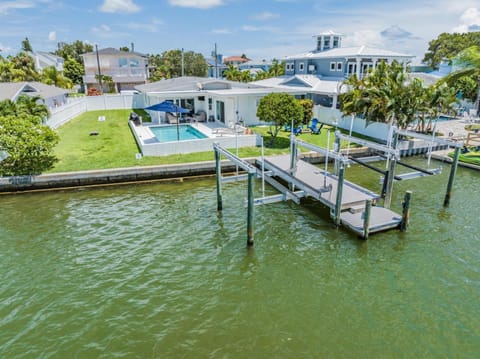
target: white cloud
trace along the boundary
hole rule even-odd
[[[106,34],[111,33],[111,28],[107,25],[103,24],[97,27],[98,26],[96,26],[91,29],[92,32],[98,34]]]
[[[480,31],[480,9],[476,8],[469,8],[464,11],[460,18],[460,24],[455,27],[452,31],[454,32],[465,33],[471,31]]]
[[[104,0],[104,4],[100,7],[100,11],[110,13],[132,13],[140,11],[140,7],[133,2],[133,0]]]
[[[229,34],[233,33],[228,29],[225,28],[221,29],[214,29],[210,32],[212,33],[217,34]]]
[[[246,25],[242,26],[242,28],[243,31],[252,32],[278,32],[279,30],[278,28],[266,26],[257,26]]]
[[[192,8],[206,9],[223,5],[224,1],[222,0],[168,0],[169,4],[173,6],[185,7]]]
[[[14,50],[11,47],[4,45],[0,43],[0,51],[3,53],[10,53]]]
[[[50,31],[48,35],[48,40],[51,41],[56,41],[57,36],[56,31]]]
[[[0,3],[0,15],[7,15],[10,11],[18,9],[26,9],[35,7],[35,4],[31,1],[8,1]]]
[[[149,32],[154,33],[159,31],[159,25],[162,25],[163,23],[162,21],[155,19],[150,23],[134,23],[132,22],[128,24],[127,25],[128,28],[134,30],[141,30]]]
[[[272,13],[270,12],[266,11],[258,14],[256,14],[251,17],[253,20],[264,21],[279,17],[279,14]]]

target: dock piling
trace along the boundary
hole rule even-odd
[[[445,207],[449,206],[451,197],[454,180],[458,164],[460,153],[460,147],[456,147],[455,149],[453,163],[452,161],[451,169],[447,186],[447,190],[444,201],[444,207]]]
[[[339,227],[341,223],[340,217],[342,204],[343,185],[345,172],[345,165],[343,161],[342,160],[339,164],[339,172],[337,188],[337,195],[335,204],[334,215],[334,222],[337,227]]]
[[[216,181],[217,201],[217,209],[218,211],[222,211],[223,207],[222,198],[222,191],[221,184],[222,180],[221,169],[221,157],[219,152],[215,149],[215,153],[216,171]]]
[[[256,172],[248,172],[248,193],[247,228],[247,246],[249,247],[253,246],[254,242],[254,225],[253,227],[254,221],[254,181],[256,176]]]
[[[402,232],[407,230],[408,224],[409,224],[410,206],[410,201],[412,192],[410,191],[406,191],[405,193],[404,200],[402,203],[402,221],[400,224],[400,229]]]
[[[370,221],[371,209],[372,205],[372,201],[371,199],[367,199],[365,205],[364,219],[363,230],[363,239],[367,240],[369,235]]]

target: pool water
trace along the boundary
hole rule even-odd
[[[155,136],[159,142],[170,142],[179,140],[183,141],[186,140],[203,139],[208,137],[201,132],[189,125],[178,125],[178,135],[177,132],[177,125],[171,126],[158,126],[150,127],[150,129]]]

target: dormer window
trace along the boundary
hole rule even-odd
[[[326,37],[324,39],[324,48],[325,50],[330,48],[330,38]]]
[[[339,37],[335,36],[333,39],[333,48],[338,48],[339,46]]]
[[[335,71],[336,69],[336,64],[335,62],[331,62],[330,65],[330,71]]]
[[[304,63],[300,63],[299,66],[299,70],[300,72],[304,71]]]

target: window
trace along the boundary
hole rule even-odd
[[[335,36],[333,39],[333,48],[337,48],[339,45],[339,37]]]
[[[304,63],[299,63],[299,71],[304,71]]]
[[[324,40],[324,49],[329,49],[330,47],[330,39],[329,37],[325,37]]]
[[[335,62],[331,62],[330,65],[330,71],[335,71],[336,69],[336,64]]]
[[[130,58],[130,67],[139,67],[140,63],[140,61],[138,59],[134,58]]]
[[[128,66],[128,62],[127,58],[120,58],[118,59],[119,65],[119,67],[126,67]]]
[[[337,71],[342,71],[343,69],[343,63],[341,62],[337,62]]]

